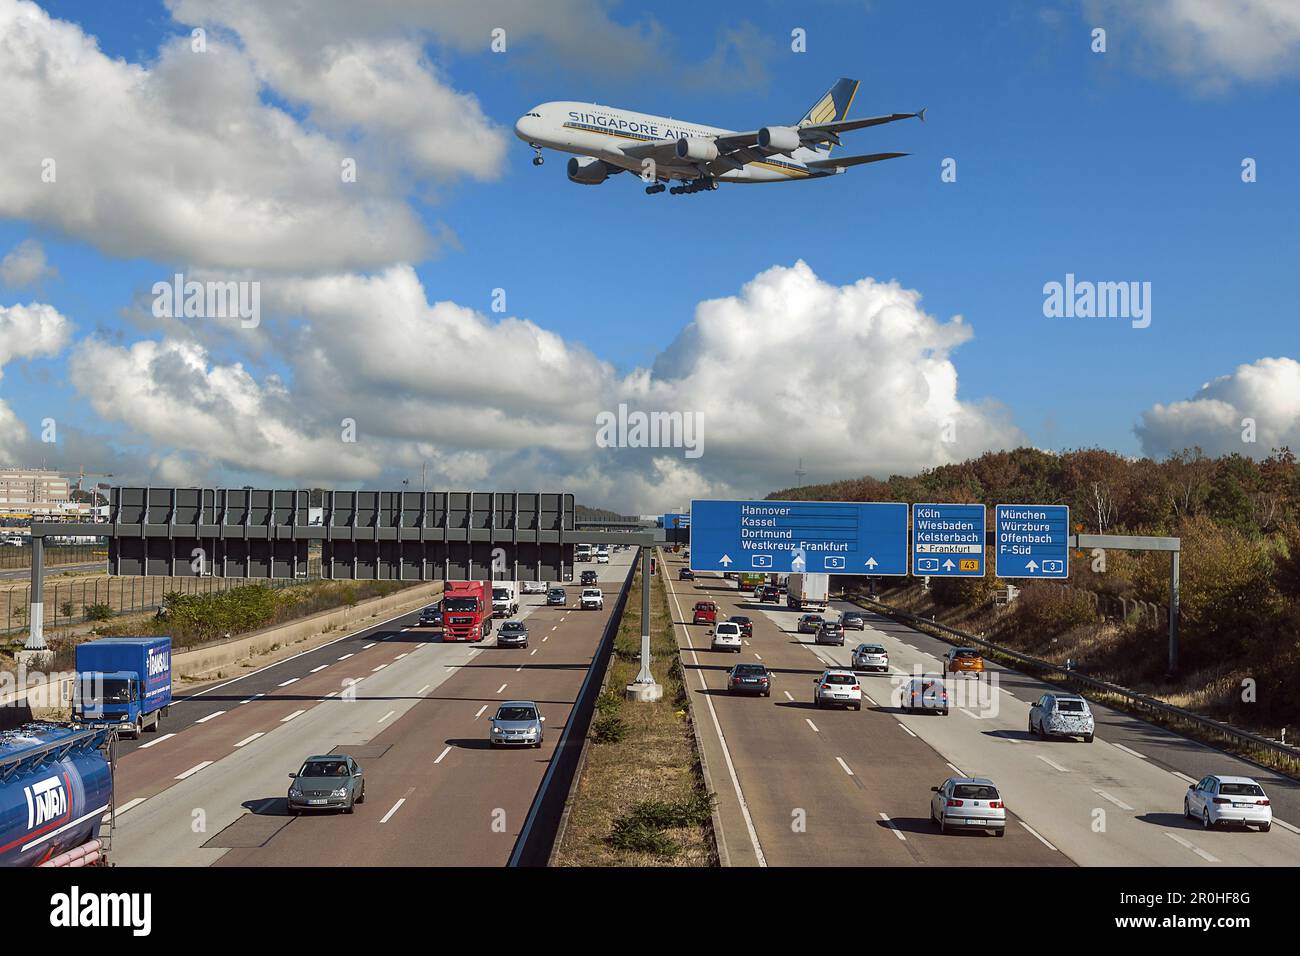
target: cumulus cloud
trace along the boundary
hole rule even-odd
[[[1293,0],[1157,0],[1137,4],[1124,0],[1090,0],[1089,12],[1098,25],[1128,30],[1136,49],[1143,43],[1152,48],[1158,66],[1202,89],[1219,89],[1236,82],[1260,83],[1300,71],[1300,5]]]
[[[700,303],[692,320],[654,365],[621,376],[611,364],[526,318],[493,318],[452,302],[432,301],[412,269],[401,265],[370,276],[348,274],[273,283],[262,300],[284,378],[216,361],[199,343],[171,338],[123,347],[93,340],[77,348],[68,372],[99,414],[125,423],[176,468],[223,467],[300,482],[392,484],[428,468],[431,485],[562,488],[625,510],[649,511],[708,494],[760,495],[786,484],[798,458],[818,478],[911,472],[1024,440],[998,406],[961,400],[952,352],[973,335],[961,318],[941,322],[920,309],[920,293],[871,278],[840,287],[821,280],[806,263],[761,272],[733,296]],[[624,403],[632,410],[702,416],[703,455],[690,458],[674,447],[597,447],[597,415]],[[340,443],[340,422],[346,417],[357,421],[357,443]]]
[[[80,26],[55,19],[28,0],[0,0],[0,85],[5,91],[5,108],[0,111],[0,215],[36,222],[90,242],[105,253],[123,257],[144,256],[214,267],[315,272],[373,268],[396,261],[416,261],[431,249],[430,238],[404,198],[411,184],[388,169],[380,152],[357,154],[365,129],[355,138],[318,132],[262,99],[262,78],[242,49],[213,35],[205,52],[193,52],[189,36],[166,41],[153,64],[144,65],[106,57]],[[464,162],[480,158],[489,169],[494,154],[482,115],[465,108],[430,117],[425,133],[459,144]],[[345,158],[358,159],[357,182],[343,183],[340,166]],[[469,141],[487,134],[487,146],[476,153]],[[427,84],[411,93],[435,95]]]
[[[1232,372],[1203,385],[1191,399],[1156,405],[1144,412],[1135,429],[1145,455],[1158,458],[1197,446],[1210,455],[1239,454],[1259,457],[1283,446],[1300,449],[1300,363],[1290,357],[1261,358],[1254,363],[1240,365]],[[1243,442],[1246,418],[1254,423],[1255,443]]]
[[[43,246],[36,240],[26,238],[0,260],[0,283],[12,288],[23,288],[39,284],[44,280],[57,275],[57,270],[48,266]]]
[[[63,350],[71,334],[71,323],[49,304],[32,303],[27,305],[0,306],[0,378],[4,378],[4,366],[13,360],[56,355]],[[0,397],[0,461],[18,461],[32,448],[31,436],[4,399]]]

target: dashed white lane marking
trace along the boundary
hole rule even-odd
[[[1189,783],[1194,784],[1198,782],[1197,780],[1179,771],[1170,771],[1173,775]]]
[[[1094,792],[1106,800],[1123,810],[1132,812],[1134,808],[1103,790],[1098,788],[1093,788]]]
[[[1036,757],[1058,771],[1064,773],[1069,773],[1068,769],[1060,765],[1043,755],[1039,754]]]
[[[841,757],[837,756],[835,759],[846,773],[850,776],[854,776],[854,772]]]
[[[202,724],[227,712],[221,709],[195,721],[195,724]]]
[[[380,823],[385,825],[405,802],[405,797],[404,797],[397,800],[397,801],[387,813],[381,818]]]
[[[146,743],[140,745],[138,749],[147,749],[175,736],[175,733],[168,733]]]
[[[365,645],[364,645],[362,649],[367,649],[371,648],[375,646],[377,642],[372,642]]]
[[[338,661],[342,661],[354,656],[354,653],[348,653],[338,658]]]
[[[372,673],[383,669],[389,665],[386,663],[378,666],[372,669]]]
[[[444,758],[451,750],[451,746],[447,746],[434,761],[435,765],[441,762]]]
[[[395,714],[395,710],[391,710],[382,717],[376,723],[383,723]]]
[[[286,687],[300,679],[296,677],[290,679],[283,682],[278,685],[280,687]]]
[[[398,655],[393,659],[396,660],[400,660],[406,656],[410,652],[405,652],[403,653]]]
[[[761,661],[764,659],[758,653],[754,653],[756,654],[754,655],[757,660]]]
[[[900,722],[898,726],[912,737],[918,736],[913,732],[910,729]]]
[[[530,651],[530,655],[528,656],[533,656],[537,654],[537,649],[535,648]]]
[[[961,770],[951,762],[947,762],[946,764],[953,772],[959,776],[964,776]]]
[[[256,693],[251,697],[244,700],[240,701],[240,704],[246,704],[264,696],[264,693]]]
[[[303,710],[298,710],[282,718],[280,722],[287,722],[306,712]]]
[[[1056,847],[1048,841],[1040,834],[1026,823],[1022,821],[1018,821],[1026,830],[1052,851],[1057,851]]]
[[[794,697],[787,691],[783,691],[783,692],[789,701],[794,702]]]
[[[236,748],[242,747],[248,744],[264,735],[264,732],[257,732],[240,741],[234,745]]]
[[[1149,758],[1144,755],[1121,744],[1115,743],[1111,745],[1139,759],[1145,760]],[[1101,738],[1095,738],[1099,740]]]
[[[486,710],[488,705],[484,704],[475,714],[475,719],[481,716]]]
[[[517,673],[521,671],[522,671],[522,665],[518,666],[515,671]]]
[[[140,797],[131,800],[121,806],[116,808],[115,814],[120,816],[128,810],[144,802],[146,798]],[[102,818],[104,822],[110,821],[111,816],[107,812]]]
[[[325,695],[327,699],[336,696],[338,692],[336,691],[331,691]]]
[[[497,694],[500,694],[508,685],[504,683],[498,688]]]
[[[552,627],[552,631],[558,630],[558,625]]]
[[[419,689],[416,693],[417,697],[421,695],[432,685],[426,684]]]
[[[213,761],[204,761],[176,776],[174,779],[179,780],[184,780],[205,768],[212,765]]]
[[[1166,832],[1166,836],[1193,852],[1200,857],[1208,862],[1215,863],[1221,862],[1218,858],[1193,844],[1189,841],[1174,833]]]
[[[310,673],[315,673],[328,667],[330,665],[324,664],[310,670],[309,674]]]
[[[545,642],[549,639],[549,635],[545,635],[542,640]]]
[[[906,842],[906,838],[902,832],[898,828],[888,815],[883,812],[879,812],[879,816],[885,822],[887,826],[901,841]]]
[[[811,719],[805,718],[806,722],[811,729],[815,732],[820,732],[818,728]]]

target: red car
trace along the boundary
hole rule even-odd
[[[717,619],[717,608],[715,603],[710,601],[700,601],[695,605],[694,609],[693,624],[700,624],[705,623],[710,624],[715,624]]]

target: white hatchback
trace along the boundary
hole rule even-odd
[[[718,651],[730,651],[741,652],[743,645],[743,638],[739,623],[723,622],[716,625],[712,635],[711,644],[711,650]]]
[[[831,706],[845,706],[860,711],[862,704],[861,686],[856,675],[851,670],[831,669],[823,672],[821,676],[813,679],[814,687],[814,703],[816,707]]]
[[[1272,819],[1270,802],[1261,786],[1250,777],[1210,775],[1189,786],[1184,799],[1184,816],[1199,820],[1206,830],[1224,823],[1256,826],[1264,833],[1271,829]]]

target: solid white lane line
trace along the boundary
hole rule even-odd
[[[227,712],[221,709],[195,721],[196,724],[202,724]]]
[[[1093,788],[1094,792],[1106,800],[1126,811],[1134,811],[1133,807],[1127,804],[1103,790],[1098,788]]]
[[[1053,768],[1060,772],[1065,773],[1069,772],[1067,769],[1043,755],[1039,754],[1036,757]]]
[[[1167,836],[1208,862],[1214,863],[1221,862],[1217,857],[1198,847],[1189,841],[1174,833],[1166,832]]]
[[[395,710],[391,710],[378,720],[377,723],[383,723],[395,714]]]
[[[496,693],[499,694],[508,686],[506,683],[503,683],[498,689]]]
[[[959,776],[965,776],[960,769],[951,762],[947,762],[946,764],[953,772]]]
[[[404,797],[397,800],[397,801],[387,813],[381,818],[380,823],[383,824],[387,823],[391,818],[405,802],[405,797]]]
[[[434,761],[435,765],[441,762],[447,754],[451,751],[452,747],[451,746],[447,746]]]
[[[316,673],[324,669],[330,665],[323,664],[310,670],[309,673]]]
[[[338,658],[338,661],[342,661],[354,656],[354,653],[348,653]]]
[[[371,648],[375,646],[377,642],[372,642],[363,646],[362,650]]]
[[[306,712],[303,710],[298,710],[294,712],[281,719],[281,723],[287,722]]]
[[[889,816],[883,812],[879,812],[879,816],[884,820],[887,826],[901,841],[906,842],[906,838]]]
[[[846,773],[850,776],[854,776],[854,772],[841,757],[837,756],[835,759]]]
[[[980,716],[964,708],[957,708],[960,712],[973,719],[982,719]]]
[[[1111,745],[1139,759],[1145,760],[1148,759],[1146,756],[1119,743],[1114,743]],[[1095,738],[1099,740],[1101,738]]]
[[[175,733],[167,733],[148,742],[140,745],[137,749],[147,749],[175,736]]]
[[[256,732],[235,744],[234,746],[238,748],[248,744],[264,735],[264,732]]]
[[[283,682],[278,685],[280,687],[285,687],[299,680],[300,679],[296,677],[290,679]]]
[[[1018,821],[1023,828],[1024,828],[1044,845],[1051,850],[1059,852],[1055,846],[1048,841],[1040,834],[1029,825],[1023,821]]]
[[[484,704],[475,714],[475,719],[481,716],[486,710],[488,705]]]
[[[918,736],[913,732],[910,729],[900,722],[899,721],[898,726],[912,737]]]
[[[184,780],[205,768],[213,764],[212,760],[204,761],[176,776],[174,779],[179,780]]]
[[[1178,771],[1170,771],[1173,775],[1191,784],[1194,784],[1198,782],[1196,779]]]
[[[874,706],[878,706],[877,702],[867,694],[863,691],[862,694],[863,698],[867,700],[870,704]]]
[[[1280,819],[1273,817],[1273,823],[1293,833],[1300,834],[1300,828]]]
[[[416,696],[420,696],[432,685],[426,684],[419,689],[416,693]]]
[[[805,718],[806,722],[809,726],[814,732],[820,732],[817,727],[811,719]]]

